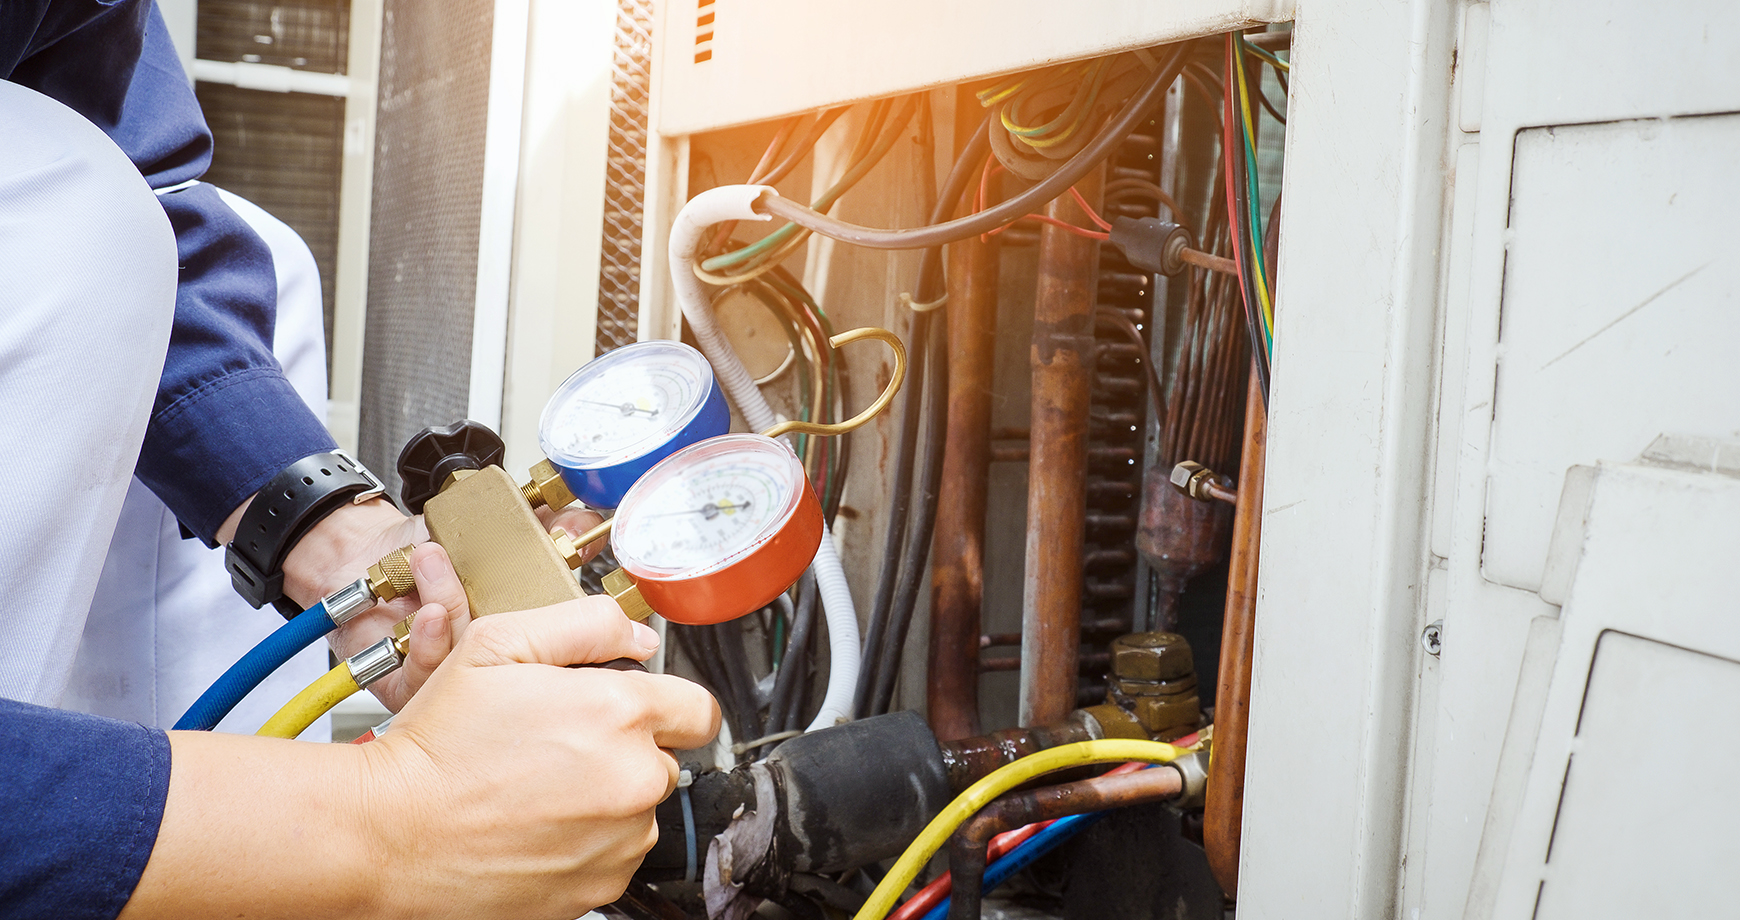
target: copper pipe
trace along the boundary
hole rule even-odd
[[[1028,755],[1065,744],[1105,737],[1107,732],[1091,714],[1077,712],[1064,722],[1042,727],[1006,729],[975,737],[940,743],[945,771],[952,789],[958,794],[995,770]]]
[[[979,659],[977,668],[982,672],[1015,671],[1020,669],[1021,659],[1017,656],[987,656]],[[1080,672],[1096,675],[1103,675],[1110,665],[1110,655],[1104,652],[1081,654],[1078,665]]]
[[[979,638],[983,595],[983,560],[989,465],[993,460],[990,421],[999,263],[997,236],[984,243],[974,237],[949,246],[947,331],[950,369],[948,383],[947,430],[939,494],[949,497],[938,506],[932,552],[931,621],[927,678],[928,719],[939,740],[976,736],[980,730],[978,707]]]
[[[1180,248],[1178,253],[1179,259],[1183,263],[1223,274],[1236,276],[1238,271],[1236,262],[1232,259],[1188,247]]]
[[[1099,243],[1047,224],[1041,228],[1033,337],[1030,355],[1032,390],[1029,493],[1023,619],[1020,724],[1031,725],[1062,721],[1075,706],[1080,619],[1084,581],[1082,562],[1085,523],[1088,417],[1095,351],[1093,321],[1099,271]],[[1065,223],[1083,227],[1089,219],[1071,195],[1052,200],[1046,214]],[[1102,163],[1075,185],[1089,207],[1099,207],[1105,167]]]
[[[1118,775],[1110,775],[1003,795],[957,829],[950,842],[951,903],[948,917],[977,919],[980,915],[980,897],[989,841],[996,834],[1031,823],[1085,813],[1174,799],[1183,792],[1182,775],[1175,769],[1161,766]]]
[[[1123,467],[1136,459],[1135,451],[1131,448],[1109,447],[1094,447],[1088,449],[1086,456],[1090,463]],[[989,448],[988,457],[990,462],[1028,462],[1031,456],[1029,445],[995,445]]]
[[[1257,374],[1248,375],[1245,427],[1237,505],[1234,522],[1215,712],[1214,737],[1205,804],[1204,844],[1211,870],[1224,892],[1236,898],[1240,848],[1255,617],[1266,436],[1266,415]]]

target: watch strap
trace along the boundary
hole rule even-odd
[[[307,456],[289,465],[261,488],[241,518],[234,538],[225,549],[225,565],[236,591],[256,609],[269,602],[288,618],[302,611],[296,603],[283,595],[283,561],[308,531],[344,504],[361,503],[385,493],[384,484],[368,469],[341,449]]]

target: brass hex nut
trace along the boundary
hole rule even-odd
[[[1137,697],[1128,699],[1136,720],[1155,737],[1177,737],[1200,725],[1201,719],[1200,698],[1194,695],[1183,697]]]
[[[1193,672],[1185,677],[1167,681],[1136,681],[1113,677],[1112,684],[1120,693],[1130,697],[1158,697],[1197,696],[1198,682]]]
[[[521,487],[523,496],[533,508],[544,505],[557,512],[573,503],[576,499],[557,469],[551,461],[544,459],[530,469],[530,481]]]
[[[1162,632],[1145,632],[1125,635],[1112,642],[1112,676],[1118,680],[1137,681],[1174,681],[1194,674],[1194,662],[1189,644],[1181,635]]]

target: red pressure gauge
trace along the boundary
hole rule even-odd
[[[734,434],[715,437],[683,448],[652,467],[621,499],[611,537],[611,547],[623,570],[632,577],[647,605],[670,621],[694,625],[719,623],[761,609],[792,585],[813,560],[823,533],[823,514],[800,460],[785,442],[755,434]]]

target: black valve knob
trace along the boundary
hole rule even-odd
[[[447,426],[426,428],[408,440],[396,463],[401,482],[401,497],[404,505],[414,514],[421,514],[427,500],[437,494],[450,475],[457,471],[481,469],[489,465],[501,466],[505,451],[504,442],[494,431],[475,421],[463,420]]]

